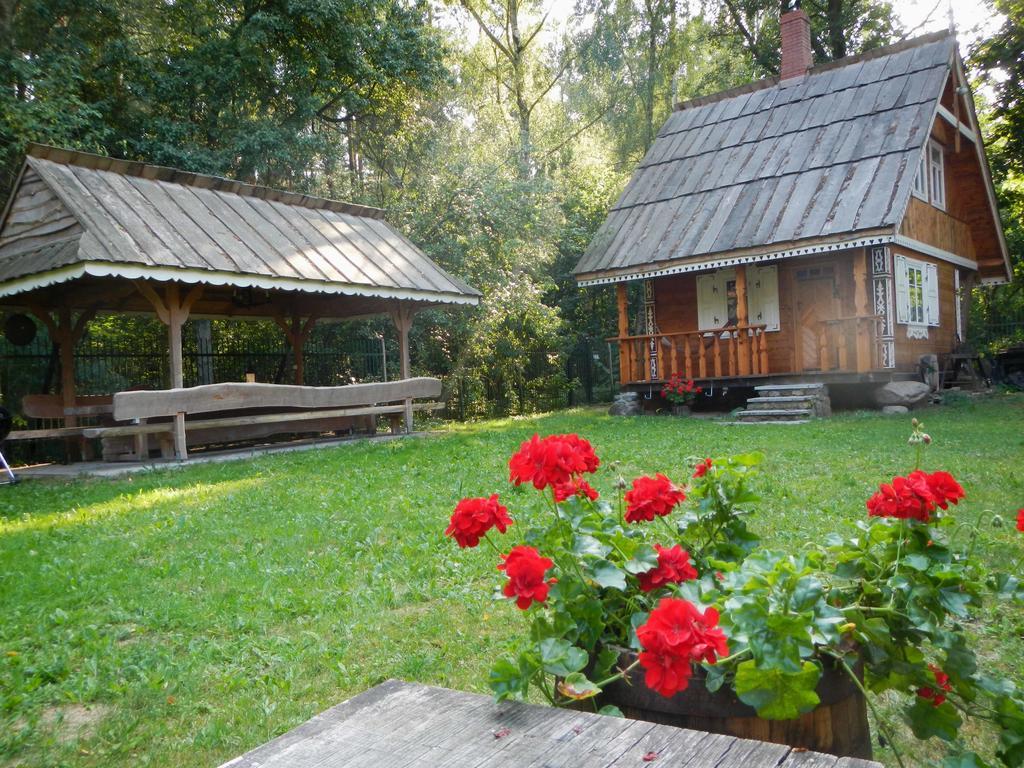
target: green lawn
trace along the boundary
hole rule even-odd
[[[390,676],[483,692],[489,661],[521,624],[513,606],[492,599],[495,558],[485,547],[461,552],[441,534],[459,496],[501,492],[512,513],[534,499],[531,492],[509,488],[505,461],[530,434],[574,431],[590,439],[604,463],[594,485],[611,494],[616,461],[626,476],[658,470],[684,481],[688,458],[758,449],[768,454],[761,485],[765,501],[753,525],[772,545],[795,549],[865,515],[864,501],[880,481],[910,469],[909,419],[857,413],[799,426],[728,426],[710,421],[663,418],[612,419],[597,411],[572,411],[555,415],[460,426],[435,437],[368,443],[157,473],[115,481],[27,483],[0,491],[0,766],[212,766],[283,732],[329,706]],[[1024,395],[1004,395],[928,411],[922,416],[934,440],[924,467],[953,471],[969,494],[956,513],[981,526],[980,550],[985,558],[1005,565],[1024,553],[1024,538],[1013,530],[1012,514],[1024,504]],[[1024,617],[1003,608],[976,626],[990,665],[1024,683]],[[995,513],[1008,521],[1001,530],[990,523]]]

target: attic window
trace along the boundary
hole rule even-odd
[[[946,209],[944,170],[944,157],[942,145],[932,139],[926,147],[920,158],[912,189],[912,194],[925,202],[929,202],[936,207],[942,210]]]
[[[938,208],[945,210],[944,154],[942,146],[934,141],[930,141],[928,149],[929,182],[931,203]]]

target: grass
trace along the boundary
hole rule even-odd
[[[590,439],[605,464],[595,485],[611,494],[615,461],[625,476],[660,470],[683,480],[688,458],[758,449],[768,454],[761,484],[764,501],[754,525],[771,546],[796,549],[864,515],[864,500],[880,481],[911,468],[908,419],[856,412],[805,425],[728,427],[714,422],[665,418],[612,419],[596,411],[574,411],[547,416],[458,426],[431,438],[369,443],[102,481],[28,483],[0,490],[0,766],[211,766],[253,747],[351,695],[391,676],[485,693],[486,669],[507,638],[523,626],[513,607],[493,601],[494,557],[486,548],[461,552],[441,535],[455,500],[463,495],[500,491],[514,514],[533,498],[530,492],[509,488],[505,461],[531,433],[576,431]],[[923,417],[934,440],[925,467],[949,469],[969,493],[957,514],[980,525],[981,556],[1004,565],[1020,556],[1024,543],[1009,519],[1024,500],[1024,396],[1004,395],[929,411]],[[1004,608],[977,625],[981,647],[992,668],[1024,684],[1024,618]],[[1001,529],[990,524],[997,513],[1009,523]]]

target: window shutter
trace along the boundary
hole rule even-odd
[[[897,254],[894,259],[895,265],[894,271],[895,277],[896,321],[903,324],[908,323],[909,317],[909,285],[907,269],[907,262],[905,257]]]
[[[939,291],[937,269],[936,264],[925,263],[925,279],[924,292],[925,314],[928,326],[938,326],[940,323],[939,300]]]
[[[697,276],[698,324],[700,330],[708,330],[720,328],[727,323],[727,302],[724,283],[719,273],[714,273]]]
[[[767,326],[766,331],[779,331],[779,304],[777,266],[771,266],[755,267],[752,271],[753,282],[748,288],[748,316],[751,324],[763,324]]]

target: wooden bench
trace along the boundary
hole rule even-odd
[[[336,387],[314,387],[266,384],[228,383],[158,391],[136,391],[117,393],[113,398],[113,419],[132,423],[84,429],[85,437],[102,439],[104,459],[146,459],[155,446],[165,458],[175,454],[181,459],[187,458],[188,447],[262,438],[285,433],[316,433],[346,431],[376,433],[376,416],[387,416],[393,432],[398,432],[404,420],[406,432],[411,431],[413,411],[443,408],[440,402],[413,402],[418,399],[439,397],[442,383],[435,378],[415,378],[390,382],[359,384]]]
[[[370,766],[377,768],[520,768],[531,766],[550,768],[629,768],[685,765],[689,768],[883,768],[879,763],[853,758],[840,758],[781,745],[633,720],[514,702],[496,703],[488,696],[390,680],[320,714],[262,746],[223,764],[220,768],[352,768]]]
[[[112,395],[76,396],[74,407],[65,407],[61,394],[30,394],[22,398],[22,413],[25,417],[42,420],[64,422],[69,416],[77,418],[88,417],[92,420],[97,420],[102,424],[113,423],[113,399]],[[51,427],[11,431],[5,440],[12,441],[22,441],[56,439],[77,439],[84,459],[91,457],[91,448],[85,437],[85,431],[97,425],[82,425]]]

